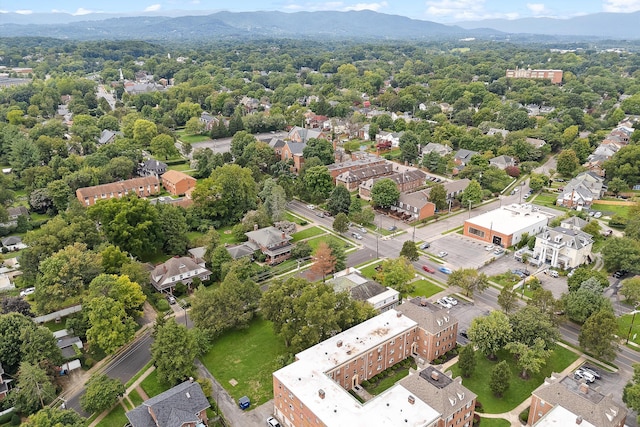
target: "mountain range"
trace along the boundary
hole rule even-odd
[[[514,20],[491,20],[462,22],[457,25],[447,25],[395,15],[384,14],[371,11],[329,12],[249,12],[235,13],[229,12],[201,13],[174,11],[172,15],[146,14],[142,16],[127,16],[111,14],[90,14],[78,16],[60,13],[22,15],[13,13],[0,13],[0,37],[33,36],[83,40],[110,39],[167,40],[192,40],[254,38],[284,38],[377,39],[387,40],[398,39],[504,38],[516,35],[540,35],[550,38],[560,37],[565,40],[569,37],[585,38],[640,39],[640,12],[625,14],[602,13],[582,16],[564,20],[548,18],[530,18]]]

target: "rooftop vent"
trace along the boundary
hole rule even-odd
[[[342,347],[343,343],[343,342],[344,341],[340,340],[338,341],[337,342],[337,347]]]
[[[415,402],[415,397],[411,395],[409,395],[408,397],[408,401],[412,406]]]
[[[323,389],[319,389],[318,392],[319,397],[322,399],[326,398],[325,397],[325,391]]]
[[[579,425],[581,424],[583,420],[582,416],[578,416],[576,419],[576,424]]]
[[[190,398],[191,397],[189,392],[187,392],[185,393],[187,398]]]
[[[431,377],[434,381],[438,381],[439,379],[439,373],[436,371],[432,371],[431,376]]]
[[[398,318],[401,317],[402,317],[402,313],[398,311],[396,314]]]

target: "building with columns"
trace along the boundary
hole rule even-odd
[[[552,268],[566,269],[575,268],[581,265],[592,261],[591,256],[593,241],[592,236],[579,230],[559,226],[553,228],[545,227],[542,233],[536,236],[536,241],[534,249],[534,259],[536,259],[541,263],[549,263]]]

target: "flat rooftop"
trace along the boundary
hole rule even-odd
[[[568,427],[572,426],[587,427],[596,427],[595,425],[581,418],[580,419],[580,423],[578,423],[578,416],[575,414],[559,405],[557,405],[535,424],[534,427]]]
[[[521,230],[538,224],[547,225],[549,220],[549,215],[542,212],[536,207],[529,204],[517,205],[519,204],[512,204],[484,213],[466,220],[465,223],[492,230],[505,235],[511,235]]]

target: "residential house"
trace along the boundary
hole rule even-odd
[[[327,284],[333,287],[335,292],[349,292],[350,296],[355,300],[364,301],[370,304],[379,313],[398,307],[399,301],[399,292],[391,288],[383,286],[377,282],[368,279],[362,276],[359,270],[352,268],[348,268],[334,274],[332,279],[327,280]]]
[[[487,135],[490,136],[496,135],[497,134],[501,134],[503,138],[507,138],[505,137],[510,133],[509,131],[505,129],[495,128],[489,128],[488,132],[487,130]]]
[[[498,168],[503,170],[509,167],[516,166],[516,160],[512,157],[504,155],[502,155],[490,159],[489,164],[490,166],[494,166]]]
[[[282,149],[285,145],[285,141],[279,138],[275,137],[271,138],[269,138],[261,139],[261,141],[267,144],[273,149],[275,153],[278,158],[282,158]]]
[[[566,229],[570,229],[576,231],[580,231],[589,223],[578,216],[572,216],[561,221],[560,226]]]
[[[385,143],[390,143],[392,148],[399,147],[400,138],[404,132],[394,132],[380,131],[376,136],[376,144]]]
[[[406,170],[402,172],[398,172],[385,177],[378,177],[369,179],[361,183],[358,188],[360,197],[365,200],[371,200],[371,189],[376,182],[384,178],[391,179],[396,185],[399,191],[403,193],[414,191],[423,186],[424,186],[426,178],[426,173],[416,169],[417,170]]]
[[[601,198],[604,194],[606,190],[606,186],[604,183],[604,178],[595,173],[590,171],[586,171],[581,173],[566,184],[561,192],[557,197],[556,204],[564,207],[577,209],[590,207],[593,202]]]
[[[306,142],[285,141],[282,147],[281,152],[281,160],[286,161],[290,160],[293,162],[292,169],[294,173],[299,173],[301,169],[304,162],[304,158],[303,151],[306,146]]]
[[[314,424],[332,427],[351,425],[389,427],[400,425],[433,427],[454,425],[448,420],[450,411],[455,414],[453,422],[458,422],[458,415],[467,420],[465,424],[455,424],[460,427],[470,427],[475,405],[475,395],[459,383],[453,384],[442,378],[442,385],[424,384],[412,378],[401,380],[383,393],[362,404],[349,395],[348,391],[383,371],[410,357],[416,358],[420,366],[454,347],[457,333],[457,320],[444,309],[422,307],[408,302],[380,314],[297,354],[293,363],[273,373],[274,413],[287,427],[309,426],[309,420],[315,420]],[[456,402],[442,412],[437,409],[444,401],[443,393]],[[427,380],[423,377],[437,377],[428,370],[420,380]]]
[[[98,200],[105,200],[113,198],[122,198],[129,194],[134,194],[140,197],[146,197],[160,193],[160,183],[158,177],[152,176],[147,176],[106,184],[89,187],[80,188],[76,190],[76,196],[83,206],[93,206]]]
[[[19,206],[17,207],[10,207],[6,209],[7,213],[7,222],[0,223],[0,227],[13,227],[17,225],[18,218],[22,216],[29,218],[29,212],[27,208],[23,206]]]
[[[22,242],[21,237],[17,236],[10,236],[1,239],[2,247],[6,247],[9,252],[16,251],[27,248],[27,245]]]
[[[0,364],[0,401],[4,399],[8,394],[9,390],[8,385],[12,380],[7,378],[5,378],[5,373],[1,363]]]
[[[290,242],[293,238],[284,232],[272,226],[245,233],[248,239],[246,245],[254,251],[259,250],[266,256],[266,263],[270,265],[277,264],[290,258],[293,246]]]
[[[546,143],[547,142],[541,139],[527,137],[525,140],[528,143],[534,147],[534,148],[539,149],[545,145]]]
[[[127,93],[131,95],[136,95],[146,93],[150,93],[158,91],[163,91],[167,89],[160,84],[152,82],[136,82],[128,81],[124,83],[124,88]]]
[[[397,204],[392,209],[405,219],[414,220],[420,220],[428,218],[435,214],[436,208],[434,204],[429,201],[430,188],[423,190],[412,193],[401,193]],[[450,206],[457,197],[466,189],[470,182],[470,179],[464,179],[451,181],[443,183],[447,195],[446,199]]]
[[[294,126],[289,132],[287,138],[292,141],[302,143],[306,143],[309,139],[313,138],[318,139],[326,139],[326,134],[322,130],[314,129],[308,129],[296,126]]]
[[[532,394],[529,416],[527,425],[539,427],[546,427],[554,425],[563,426],[579,425],[583,427],[587,426],[608,427],[624,427],[628,411],[624,406],[615,402],[610,394],[606,395],[584,383],[569,376],[562,376],[557,373],[553,373]],[[557,425],[550,422],[555,419],[561,420]],[[563,408],[559,412],[557,408]]]
[[[592,236],[579,230],[560,226],[552,228],[550,227],[545,227],[541,234],[536,236],[536,241],[534,249],[534,258],[540,263],[549,263],[552,268],[567,269],[574,268],[592,261],[592,251],[593,241]]]
[[[98,145],[103,145],[114,142],[117,138],[119,136],[123,136],[122,132],[108,130],[106,129],[101,132],[101,134],[98,139]]]
[[[422,148],[422,156],[429,153],[434,152],[443,157],[448,155],[453,151],[451,147],[443,144],[431,142],[427,144]]]
[[[328,170],[335,182],[335,178],[339,175],[345,172],[352,171],[366,167],[380,165],[388,163],[386,159],[376,156],[367,154],[361,158],[353,159],[344,162],[334,163],[327,166]]]
[[[161,176],[163,187],[170,193],[177,196],[188,194],[195,188],[197,181],[196,179],[182,172],[174,170],[169,170]]]
[[[156,266],[151,273],[151,284],[160,292],[173,293],[173,289],[179,282],[190,287],[196,277],[203,282],[209,279],[211,272],[205,268],[204,262],[197,262],[190,257],[182,256],[176,256],[163,263]]]
[[[207,410],[210,406],[208,400],[204,394],[200,385],[191,378],[184,382],[160,394],[145,401],[141,405],[126,413],[127,418],[131,427],[200,427],[208,424]]]
[[[384,177],[391,175],[394,171],[394,165],[391,163],[385,163],[383,164],[370,166],[341,173],[341,174],[336,177],[335,181],[336,185],[342,185],[350,191],[354,191],[358,189],[359,185],[363,182],[371,178]]]
[[[79,352],[83,350],[83,344],[80,338],[76,336],[71,335],[67,329],[63,329],[53,333],[55,339],[57,347],[61,350],[62,355],[64,359],[68,359],[75,358]]]
[[[253,258],[255,251],[252,246],[243,243],[238,245],[230,246],[225,246],[228,252],[234,260],[236,260],[247,257],[248,258]]]
[[[162,162],[155,159],[149,159],[144,162],[139,164],[138,169],[138,176],[154,176],[159,177],[165,173],[167,169],[167,164]]]
[[[189,255],[196,263],[201,264],[205,262],[204,257],[207,251],[207,248],[203,246],[200,247],[192,248],[188,250]]]
[[[466,166],[474,155],[479,155],[480,153],[475,151],[463,149],[459,149],[455,154],[453,159],[455,164],[458,165]]]
[[[199,122],[204,126],[205,131],[209,132],[210,131],[211,131],[213,127],[218,125],[219,121],[219,119],[211,114],[207,112],[202,112],[199,118]]]

